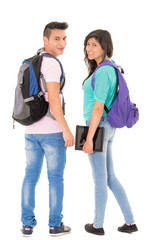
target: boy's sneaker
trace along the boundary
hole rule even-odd
[[[97,229],[93,227],[93,224],[86,224],[85,226],[85,230],[90,233],[98,235],[102,235],[106,234],[104,233],[104,229],[103,228],[99,228]]]
[[[117,231],[128,233],[130,233],[138,231],[138,229],[136,225],[136,224],[129,225],[125,224],[117,229],[119,230]]]
[[[21,231],[23,234],[23,236],[31,236],[33,232],[33,227],[32,227],[28,225],[24,226],[23,225]]]
[[[67,226],[64,225],[64,223],[61,223],[60,227],[56,226],[52,227],[50,225],[49,230],[50,236],[59,236],[70,233],[71,232],[71,228]]]

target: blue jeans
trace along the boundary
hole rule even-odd
[[[60,226],[63,215],[61,214],[62,210],[63,194],[63,181],[64,181],[63,177],[66,160],[66,152],[65,143],[63,137],[63,133],[55,133],[51,134],[26,134],[25,137],[26,161],[25,175],[22,187],[22,214],[21,219],[23,226],[28,225],[32,226],[32,227],[36,226],[37,222],[35,218],[34,212],[35,204],[35,188],[40,176],[41,171],[44,157],[45,156],[47,164],[47,171],[49,183],[49,207],[50,211],[49,216],[49,226]]]
[[[100,122],[99,125],[100,127],[104,127],[104,134],[103,151],[101,152],[95,152],[92,154],[88,154],[89,158],[92,168],[93,177],[95,185],[95,212],[94,225],[97,227],[102,228],[104,220],[107,197],[108,193],[107,192],[107,185],[113,193],[120,207],[125,219],[126,224],[130,224],[134,222],[133,216],[129,202],[126,194],[125,191],[115,175],[114,170],[111,151],[112,147],[113,140],[115,132],[115,128],[111,127],[111,126],[108,122],[106,117],[102,117]],[[91,121],[87,121],[86,123],[88,127]]]

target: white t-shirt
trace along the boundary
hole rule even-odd
[[[47,116],[44,116],[38,121],[26,127],[26,134],[46,134],[53,133],[62,132],[62,130],[57,121]],[[61,75],[62,74],[60,65],[57,60],[53,59],[55,58],[46,57],[44,56],[42,60],[41,69],[41,71],[44,77],[46,82],[56,82],[60,83],[60,79]],[[47,92],[45,93],[42,82],[41,78],[40,80],[40,84],[45,97],[46,101],[48,101],[48,94]]]

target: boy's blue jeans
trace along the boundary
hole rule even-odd
[[[94,225],[97,227],[102,228],[104,220],[107,197],[108,193],[107,192],[107,185],[113,193],[120,207],[125,219],[126,224],[130,224],[134,222],[133,216],[129,202],[125,191],[115,175],[114,170],[112,158],[112,145],[115,132],[115,128],[112,128],[108,121],[107,122],[107,117],[102,117],[102,118],[99,124],[100,127],[104,127],[104,135],[103,152],[94,152],[93,154],[89,154],[89,159],[92,167],[93,177],[95,185],[95,214]],[[90,120],[86,122],[87,126],[89,126],[90,122]]]
[[[25,137],[26,161],[25,175],[22,187],[22,214],[21,219],[23,226],[28,225],[34,227],[37,223],[34,213],[35,203],[35,188],[40,176],[41,171],[44,157],[45,156],[47,164],[47,171],[49,183],[49,206],[50,210],[49,219],[49,226],[60,226],[63,217],[62,213],[63,191],[63,181],[64,181],[63,177],[66,160],[66,152],[65,143],[63,137],[63,133],[59,133],[47,134],[26,134]]]

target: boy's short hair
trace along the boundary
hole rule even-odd
[[[68,28],[68,24],[65,22],[52,22],[48,23],[45,27],[43,32],[43,36],[47,37],[49,39],[51,32],[51,30],[56,29],[66,30]]]

